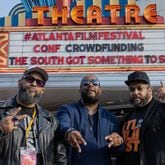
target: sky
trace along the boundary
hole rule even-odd
[[[21,0],[0,0],[4,2],[2,3],[1,1],[0,10],[0,17],[8,16],[9,13],[12,8],[19,3],[21,3]],[[161,4],[163,5],[159,5],[157,7],[159,12],[160,10],[161,12],[161,14],[159,14],[164,16],[165,14],[165,9],[164,4],[165,4],[164,0],[146,0],[148,1],[144,0],[138,0],[137,3],[140,4],[140,3],[143,5],[141,6],[146,6],[146,4],[142,4],[143,3],[154,3],[158,2],[156,3]],[[163,4],[162,3],[163,1]]]
[[[12,8],[19,3],[21,3],[21,0],[1,0],[0,11],[0,17],[8,16],[9,13]]]

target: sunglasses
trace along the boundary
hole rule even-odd
[[[35,80],[37,85],[39,87],[44,87],[45,86],[45,82],[41,80],[35,78],[29,75],[25,75],[22,79],[26,80],[28,83],[33,83]]]
[[[96,80],[84,80],[80,83],[84,86],[89,86],[90,82],[91,83],[95,86],[100,86],[100,84],[99,80],[95,79]]]

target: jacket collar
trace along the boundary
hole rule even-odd
[[[1,109],[7,109],[5,110],[13,108],[16,106],[16,97],[17,96],[13,97],[5,101],[3,105],[2,103],[2,106],[0,106]]]
[[[52,122],[53,114],[50,112],[46,110],[37,104],[36,105],[37,114],[39,121],[38,119],[39,124],[39,128],[38,126],[40,132],[46,128],[47,128],[50,123]],[[16,101],[16,97],[17,96],[13,97],[5,101],[5,102],[0,108],[2,109],[6,109],[6,111],[12,108],[15,108],[17,104]],[[25,128],[23,120],[19,123],[19,126],[25,130]]]

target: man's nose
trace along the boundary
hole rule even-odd
[[[139,92],[138,89],[135,88],[133,92],[135,94],[137,94]]]
[[[37,83],[35,79],[31,84],[31,85],[36,86],[37,86]]]
[[[92,82],[91,83],[90,81],[88,86],[94,86]]]

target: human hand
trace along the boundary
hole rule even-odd
[[[123,143],[123,139],[118,133],[114,132],[111,134],[106,136],[105,138],[108,142],[108,147],[110,148],[112,146],[118,146],[122,144]]]
[[[67,140],[68,142],[72,147],[76,147],[78,150],[78,152],[81,152],[81,149],[80,144],[88,145],[87,144],[85,140],[82,136],[80,132],[75,130],[74,130],[70,132],[69,132],[67,136]]]
[[[157,92],[157,95],[158,99],[161,103],[165,103],[165,86],[161,80],[160,83],[160,87]]]
[[[17,115],[17,114],[21,109],[20,107],[18,108],[13,109],[9,112],[7,112],[6,116],[2,118],[2,120],[0,122],[0,126],[1,130],[5,133],[8,133],[14,130],[15,129],[17,129],[17,127],[20,121],[27,117],[27,115]]]

